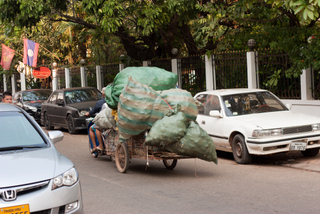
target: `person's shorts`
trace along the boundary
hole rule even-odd
[[[95,124],[94,123],[91,127],[94,132],[95,133],[96,133],[96,129],[99,129],[100,130],[99,126],[98,126]]]

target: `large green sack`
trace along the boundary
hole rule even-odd
[[[198,158],[207,161],[211,161],[217,164],[217,160],[218,161],[214,143],[210,136],[208,135],[206,131],[201,128],[196,122],[192,121],[191,121],[187,129],[186,133],[184,137],[180,139],[180,141],[170,145],[165,148],[166,149],[171,152],[177,153],[177,154],[189,156]]]
[[[173,89],[166,90],[159,92],[161,91],[156,92],[160,94],[159,95],[155,101],[154,105],[154,109],[153,113],[154,115],[150,120],[151,123],[153,123],[158,119],[164,117],[163,113],[167,112],[169,106],[173,109],[177,108],[178,104],[179,106],[179,111],[183,112],[185,115],[188,121],[196,120],[198,113],[198,109],[194,99],[190,92],[181,89],[175,88]]]
[[[106,101],[109,107],[113,109],[117,109],[118,104],[119,100],[119,97],[127,83],[130,76],[137,81],[150,87],[155,90],[167,90],[173,88],[175,88],[177,83],[178,77],[176,74],[172,73],[160,68],[154,67],[127,67],[117,74],[114,80],[112,85],[106,89]]]
[[[170,115],[166,116],[163,118],[155,122],[151,128],[145,140],[145,145],[152,146],[160,147],[165,147],[165,146],[178,141],[185,135],[187,128],[188,123],[185,114],[181,112],[174,112]]]
[[[153,111],[153,104],[158,95],[152,88],[146,85],[142,84],[130,77],[129,76],[127,84],[124,89],[119,98],[118,109],[118,116],[117,125],[120,135],[119,137],[121,141],[129,139],[132,136],[137,135],[146,130],[151,128],[152,124],[149,123],[152,111]]]

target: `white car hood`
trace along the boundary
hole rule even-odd
[[[31,151],[19,151],[12,153],[0,153],[0,188],[21,185],[45,180],[53,178],[55,172],[57,160],[57,156],[55,154],[55,149],[51,147],[52,148],[47,148],[39,149]]]
[[[320,123],[320,118],[318,117],[306,114],[291,112],[293,111],[283,111],[279,112],[273,112],[267,113],[251,114],[243,116],[235,117],[234,118],[235,120],[251,124],[264,129],[280,128],[285,127],[300,126],[313,124]]]

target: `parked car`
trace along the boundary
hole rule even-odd
[[[72,162],[56,150],[54,143],[61,141],[64,134],[60,131],[51,131],[46,134],[30,115],[20,108],[16,106],[4,103],[0,103],[0,128],[1,132],[0,147],[0,213],[82,213],[83,207],[81,188],[79,177],[76,168]]]
[[[47,100],[50,95],[51,95],[52,91],[48,89],[29,89],[31,90],[27,90],[16,92],[13,96],[13,104],[17,105],[23,109],[33,117],[36,121],[40,123],[41,113],[41,106],[43,102]]]
[[[102,98],[102,95],[100,91],[93,87],[80,87],[76,88],[60,89],[54,91],[50,96],[47,101],[42,104],[41,113],[41,122],[47,130],[52,130],[56,126],[63,127],[68,129],[69,133],[73,134],[82,129],[86,129],[86,118],[85,113],[91,110],[95,106],[96,102]]]
[[[202,104],[199,108],[199,113],[197,117],[197,121],[202,128],[211,136],[216,146],[217,150],[232,152],[236,162],[241,164],[250,163],[253,155],[264,155],[299,150],[304,156],[314,156],[318,154],[320,145],[320,118],[315,116],[293,112],[289,109],[292,107],[281,102],[279,98],[267,90],[257,89],[227,89],[225,90],[218,90],[202,92],[195,95],[195,99]]]

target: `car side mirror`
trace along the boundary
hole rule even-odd
[[[57,106],[64,106],[64,101],[62,100],[58,100],[57,104],[59,105]]]
[[[209,116],[214,117],[222,118],[222,117],[221,113],[217,110],[213,110],[209,112]]]
[[[291,110],[292,106],[292,104],[288,103],[285,104],[288,109]]]
[[[55,144],[56,143],[63,140],[64,136],[64,134],[60,131],[49,131],[48,134],[49,137],[52,142],[53,143]]]

